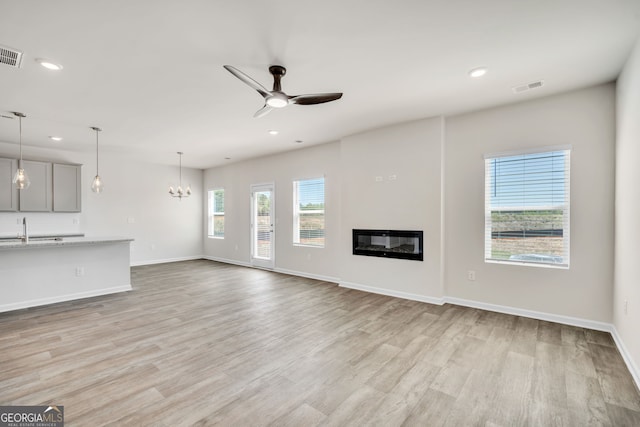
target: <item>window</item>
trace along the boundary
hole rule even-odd
[[[485,262],[511,263],[562,267],[569,268],[570,149],[562,147],[551,151],[485,156]]]
[[[225,217],[224,208],[224,189],[208,190],[208,200],[209,204],[208,213],[209,211],[208,220],[208,236],[215,238],[224,238],[224,221]]]
[[[293,193],[294,207],[293,205],[294,219],[293,244],[323,247],[325,242],[325,217],[324,194],[324,178],[293,181]]]

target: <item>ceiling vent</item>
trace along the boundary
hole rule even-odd
[[[4,46],[0,45],[0,64],[4,64],[16,68],[20,68],[22,62],[23,52]]]
[[[526,84],[517,86],[512,88],[513,92],[517,94],[520,93],[528,91],[533,89],[537,89],[543,86],[544,82],[541,80],[533,82]]]

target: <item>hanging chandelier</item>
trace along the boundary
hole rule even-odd
[[[93,180],[91,186],[92,191],[98,194],[102,192],[104,188],[103,183],[99,175],[99,170],[98,137],[99,133],[103,129],[96,127],[92,127],[90,128],[96,132],[96,175]]]
[[[172,197],[176,197],[180,199],[188,197],[191,195],[191,189],[189,184],[183,191],[181,180],[182,176],[181,157],[182,159],[183,152],[176,152],[179,156],[179,183],[178,188],[174,190],[173,186],[169,186],[169,193]]]
[[[18,167],[12,181],[15,185],[18,190],[23,190],[27,189],[30,185],[30,181],[28,176],[26,172],[23,167],[22,152],[22,130],[21,121],[26,115],[22,113],[16,112],[12,112],[19,120],[19,135],[20,157]]]

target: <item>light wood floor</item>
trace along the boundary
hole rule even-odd
[[[609,334],[530,319],[450,305],[438,306],[345,289],[328,283],[201,260],[132,268],[133,292],[0,314],[0,404],[23,405],[64,404],[67,426],[127,425],[186,426],[190,425],[273,426],[355,425],[406,426],[640,426],[640,396]]]

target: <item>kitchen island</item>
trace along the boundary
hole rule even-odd
[[[26,243],[17,239],[0,241],[0,312],[1,312],[131,290],[130,269],[130,242],[134,239],[118,237],[59,237],[51,236],[46,238],[32,238]]]

